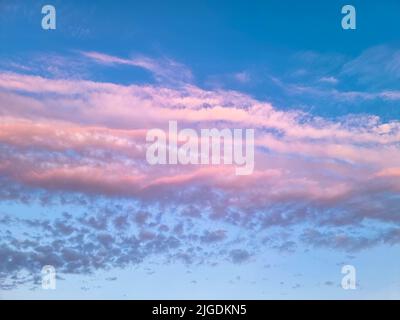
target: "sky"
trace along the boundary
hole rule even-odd
[[[272,1],[74,1],[0,1],[0,299],[400,299],[400,75],[400,1]],[[153,128],[167,129],[169,121],[177,121],[179,128],[255,129],[255,166],[251,175],[237,176],[233,165],[150,165],[146,160],[146,133]],[[48,3],[56,8],[56,30],[43,30],[41,8]],[[356,30],[343,30],[341,8],[348,3],[356,8]],[[56,288],[50,291],[42,287],[42,269],[46,264],[56,268]],[[342,286],[342,266],[354,266],[356,288],[345,290]]]

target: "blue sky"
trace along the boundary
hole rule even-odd
[[[399,224],[400,181],[400,80],[400,3],[396,1],[351,1],[357,12],[357,30],[342,30],[341,25],[343,1],[95,1],[0,1],[0,113],[2,132],[0,136],[0,258],[0,298],[37,298],[42,299],[83,298],[147,299],[151,298],[284,299],[330,298],[339,299],[400,298]],[[256,174],[248,179],[231,178],[225,171],[201,170],[194,168],[148,168],[141,157],[143,130],[167,123],[174,115],[187,127],[216,126],[252,126],[258,131]],[[59,276],[56,290],[43,290],[40,286],[40,268],[45,262],[55,265]],[[44,31],[41,27],[41,7],[46,4],[55,5],[57,15],[57,29]],[[342,290],[341,267],[346,264],[355,265],[357,272],[357,290]]]
[[[296,3],[277,1],[255,1],[250,4],[240,1],[197,2],[175,1],[163,3],[159,1],[142,3],[101,1],[95,6],[90,2],[56,1],[58,29],[52,32],[43,32],[37,15],[44,3],[38,1],[26,6],[19,1],[4,5],[1,31],[2,56],[8,58],[17,56],[24,61],[30,54],[39,53],[73,55],[76,50],[105,52],[112,55],[127,57],[134,55],[171,58],[189,67],[194,75],[194,82],[206,88],[220,87],[239,90],[263,99],[268,99],[281,108],[312,108],[314,113],[324,116],[334,116],[366,112],[390,119],[399,117],[398,108],[392,101],[363,101],[361,107],[359,101],[346,101],[339,106],[326,92],[322,98],[327,107],[321,107],[313,91],[303,96],[290,94],[282,89],[283,84],[321,87],[326,91],[331,90],[333,78],[340,78],[334,88],[343,91],[376,92],[385,89],[398,91],[398,65],[386,67],[392,72],[382,73],[381,66],[396,58],[396,50],[399,44],[397,32],[399,26],[397,1],[376,2],[353,2],[357,10],[357,29],[346,33],[341,27],[341,7],[346,3],[342,1],[308,1]],[[151,75],[136,68],[111,70],[93,70],[96,79],[124,83],[135,81],[151,81]],[[372,79],[379,78],[379,82],[366,79],[360,72],[374,73]],[[371,66],[361,68],[360,60]],[[304,71],[304,65],[310,66]],[[233,76],[238,74],[239,80]]]

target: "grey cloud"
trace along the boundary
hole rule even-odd
[[[231,251],[230,252],[230,257],[232,261],[232,262],[237,264],[245,262],[249,260],[251,256],[249,252],[245,250],[241,249],[235,249]]]

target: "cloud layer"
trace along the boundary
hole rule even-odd
[[[24,204],[41,201],[45,205],[62,207],[67,202],[84,208],[80,213],[69,213],[40,220],[4,213],[1,218],[1,260],[6,262],[0,271],[4,287],[18,283],[19,272],[33,273],[44,264],[52,264],[68,273],[85,273],[98,269],[137,263],[156,253],[167,259],[181,259],[186,262],[211,262],[221,257],[235,263],[243,263],[265,244],[269,247],[285,251],[295,250],[297,246],[323,246],[350,251],[381,244],[393,245],[399,243],[400,171],[400,123],[396,121],[383,122],[376,116],[349,116],[333,120],[323,119],[297,110],[283,111],[269,103],[236,91],[203,89],[191,83],[192,75],[181,65],[169,60],[158,62],[147,58],[125,59],[89,51],[85,56],[103,64],[141,67],[153,73],[159,84],[127,85],[95,81],[45,77],[5,71],[0,73],[0,196],[2,201]],[[169,120],[177,120],[179,128],[253,128],[256,133],[255,172],[249,176],[235,176],[235,167],[226,165],[176,166],[149,166],[146,161],[146,131],[153,128],[167,128]],[[28,229],[23,236],[17,236],[14,229],[17,225]],[[221,226],[209,231],[208,221],[217,221]],[[167,86],[161,81],[180,72]],[[290,238],[284,236],[284,229],[295,230]],[[239,240],[246,244],[246,249],[234,245]]]

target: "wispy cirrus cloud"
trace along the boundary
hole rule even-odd
[[[367,84],[373,87],[386,86],[398,83],[400,76],[400,50],[398,50],[389,46],[382,45],[367,49],[354,59],[343,65],[341,72],[341,76],[346,76],[354,78],[357,81],[363,84]]]
[[[193,77],[191,71],[181,64],[171,59],[166,58],[162,59],[154,59],[147,57],[138,57],[127,59],[93,51],[85,52],[86,51],[80,53],[86,57],[91,59],[96,62],[108,65],[122,65],[142,68],[152,73],[157,81],[170,81],[187,83],[192,81]]]

